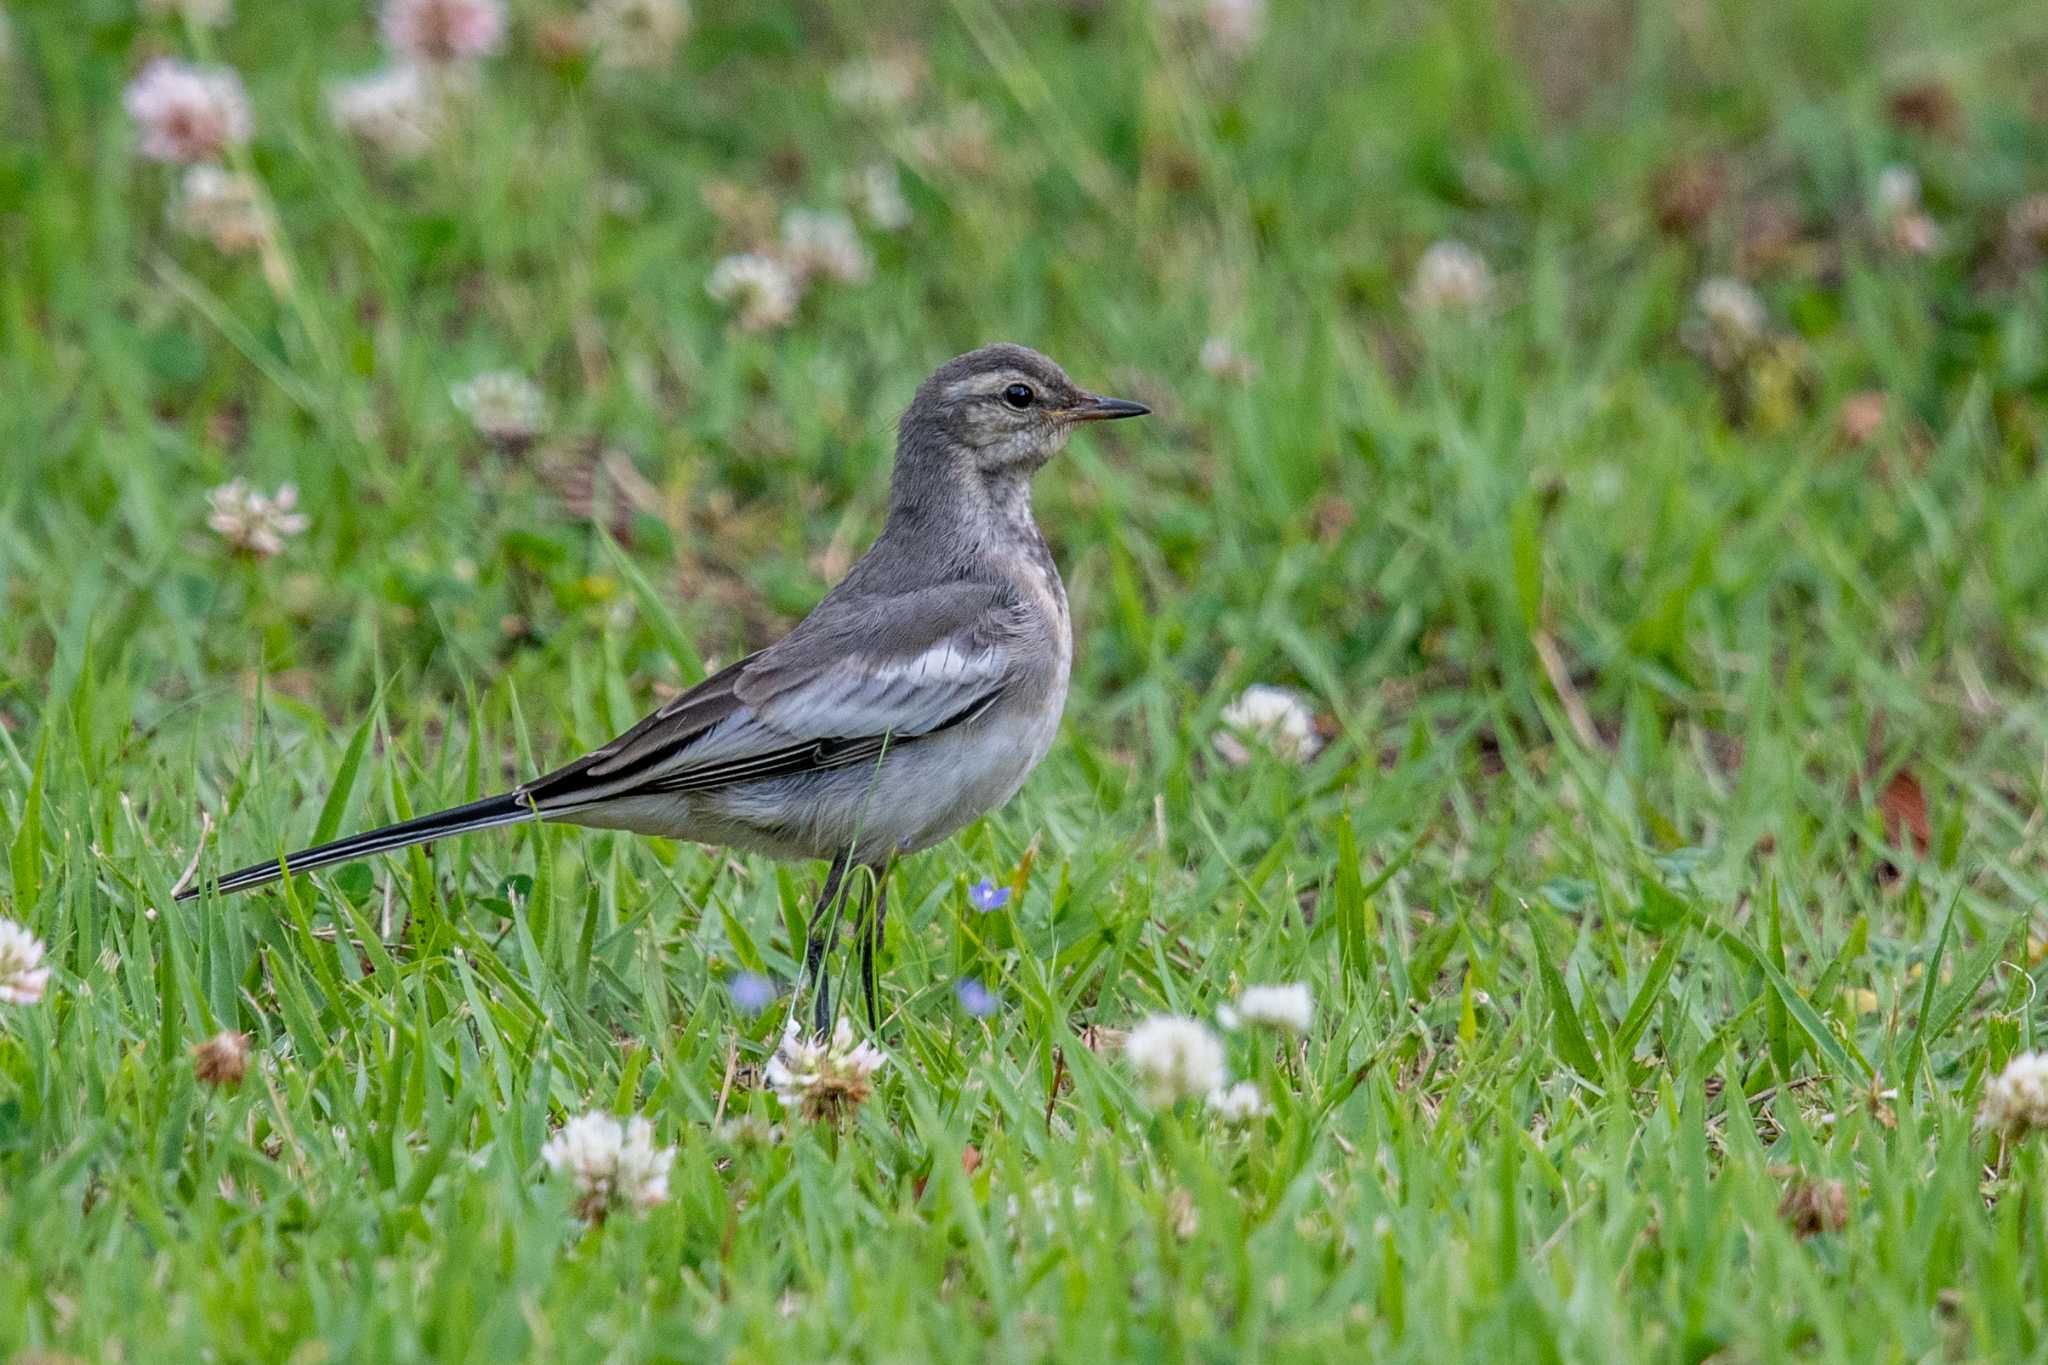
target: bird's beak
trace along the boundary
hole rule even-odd
[[[1146,405],[1133,401],[1090,394],[1084,394],[1078,403],[1067,409],[1065,415],[1068,421],[1077,423],[1110,420],[1147,415],[1151,411]]]

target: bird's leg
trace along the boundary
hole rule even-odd
[[[860,878],[859,906],[853,920],[858,947],[860,975],[870,1026],[874,1028],[876,1017],[876,1004],[872,949],[869,938],[869,927],[873,913],[874,883],[866,873],[872,869],[856,869],[853,875]]]
[[[868,912],[860,925],[860,962],[863,993],[870,1032],[879,1030],[879,1012],[875,965],[878,936],[878,917],[881,911],[881,891],[878,881],[870,896]],[[879,872],[871,869],[870,874],[879,879]]]
[[[871,910],[863,927],[862,948],[862,964],[863,987],[869,1023],[871,1031],[879,1031],[880,1017],[876,970],[876,960],[882,941],[886,911],[886,894],[889,865],[885,863],[879,868],[870,869],[875,880]]]
[[[843,896],[845,879],[850,865],[852,851],[850,847],[833,858],[809,920],[804,955],[804,976],[812,985],[817,997],[816,1012],[817,1032],[822,1036],[829,1031],[830,1013],[829,974],[824,965],[824,953],[829,927],[836,925],[836,910]]]
[[[849,865],[851,850],[849,849],[835,856],[830,865],[812,912],[808,925],[803,967],[806,978],[815,978],[821,965],[825,944],[826,916],[833,908]]]
[[[858,868],[850,868],[841,892],[843,905],[850,910],[856,936],[861,932],[862,917],[865,912],[866,883]],[[821,990],[815,1004],[814,1017],[814,1031],[820,1039],[829,1036],[835,1021],[829,990]],[[835,926],[839,915],[835,912],[834,921]],[[821,967],[821,980],[825,978]]]

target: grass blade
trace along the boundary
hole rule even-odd
[[[1561,1057],[1587,1080],[1597,1083],[1602,1076],[1594,1050],[1588,1041],[1563,979],[1544,949],[1539,929],[1532,918],[1530,924],[1532,945],[1537,965],[1553,1011],[1553,1040]]]

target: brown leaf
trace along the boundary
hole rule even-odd
[[[1804,226],[1798,204],[1784,197],[1764,197],[1745,205],[1740,232],[1740,255],[1745,274],[1789,269],[1803,256]]]
[[[1892,91],[1887,100],[1887,113],[1892,123],[1899,128],[1939,136],[1953,136],[1959,128],[1961,115],[1960,102],[1951,88],[1940,80],[1927,80]]]
[[[963,1148],[961,1163],[963,1172],[971,1177],[981,1163],[982,1157],[977,1147],[970,1143]],[[914,1199],[921,1201],[929,1183],[929,1176],[920,1175],[913,1178]]]
[[[1930,826],[1926,799],[1920,783],[1909,768],[1901,768],[1888,782],[1878,797],[1878,805],[1887,841],[1895,848],[1906,847],[1903,836],[1910,835],[1912,849],[1916,854],[1925,855],[1930,847]]]
[[[1851,394],[1843,399],[1838,409],[1837,430],[1843,443],[1850,446],[1863,446],[1880,433],[1887,419],[1889,407],[1887,396],[1881,391],[1867,390]]]
[[[1729,186],[1726,168],[1718,159],[1706,158],[1680,162],[1665,169],[1657,178],[1652,189],[1652,204],[1659,228],[1667,236],[1686,238],[1694,236],[1708,225],[1727,197]]]
[[[1876,799],[1884,839],[1889,848],[1925,855],[1931,843],[1931,825],[1925,793],[1910,762],[1901,762],[1877,792]],[[1880,712],[1871,718],[1863,771],[1852,780],[1852,796],[1864,797],[1887,766],[1883,758],[1885,751],[1885,716]],[[1895,886],[1902,876],[1901,869],[1888,857],[1875,869],[1880,886]]]
[[[1325,495],[1314,504],[1310,517],[1317,539],[1326,545],[1338,541],[1356,520],[1356,508],[1351,500],[1333,495]]]
[[[533,34],[533,46],[536,54],[544,64],[553,67],[568,66],[580,61],[587,55],[588,45],[584,27],[573,19],[556,17],[540,24]]]

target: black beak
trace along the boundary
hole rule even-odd
[[[1079,402],[1067,410],[1066,417],[1073,422],[1086,422],[1110,420],[1147,415],[1151,411],[1146,405],[1133,401],[1090,394],[1083,396]]]

